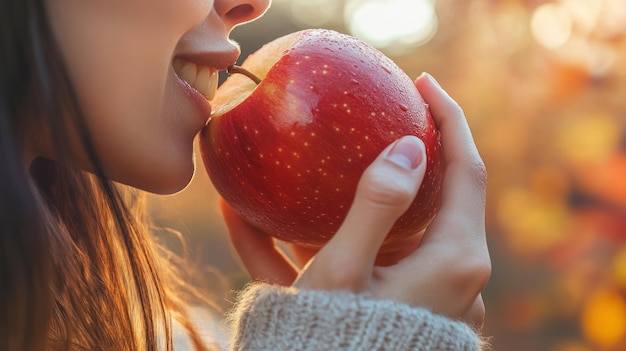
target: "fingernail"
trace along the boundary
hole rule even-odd
[[[424,149],[424,144],[420,139],[414,136],[406,136],[399,140],[392,148],[386,158],[395,164],[403,168],[410,170],[416,169],[423,161]]]

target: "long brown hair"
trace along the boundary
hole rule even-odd
[[[175,260],[157,245],[147,226],[140,193],[114,183],[107,178],[95,151],[60,54],[51,34],[42,0],[3,0],[0,4],[0,350],[92,350],[96,349],[135,350],[172,350],[172,319],[178,320],[186,328],[196,349],[205,349],[187,314],[184,298],[197,293],[182,282]],[[38,158],[26,169],[20,143],[25,129],[40,126],[50,131],[51,142],[55,149],[56,160]],[[62,161],[69,153],[67,129],[70,125],[78,131],[83,145],[94,167],[92,174],[78,170]]]

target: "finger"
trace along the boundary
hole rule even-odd
[[[343,274],[346,278],[345,283],[358,285],[369,279],[378,252],[387,234],[397,219],[406,211],[416,195],[425,173],[426,161],[425,147],[421,140],[413,136],[406,136],[387,147],[365,171],[359,183],[353,204],[337,233],[320,251],[314,261],[332,263],[332,267],[328,267],[332,274]]]
[[[436,256],[441,264],[441,274],[453,280],[465,280],[468,276],[471,280],[464,284],[467,291],[481,291],[490,273],[491,266],[485,232],[485,221],[486,173],[484,164],[475,145],[467,121],[461,108],[441,87],[430,75],[424,74],[417,79],[415,84],[427,103],[441,133],[444,155],[445,171],[442,189],[441,207],[433,221],[426,231],[420,247],[414,254],[419,259],[412,265],[420,265],[432,260]]]
[[[414,83],[429,106],[432,115],[441,133],[444,153],[445,173],[442,188],[442,198],[441,207],[436,218],[430,226],[434,229],[444,226],[443,230],[437,230],[437,237],[427,235],[424,239],[424,245],[430,240],[438,240],[445,242],[467,243],[469,241],[484,240],[484,227],[486,184],[486,172],[485,167],[476,147],[466,119],[462,110],[459,106],[439,85],[429,74],[423,74]],[[466,234],[475,234],[470,237]],[[452,228],[451,223],[456,224]]]
[[[469,155],[471,159],[480,158],[478,152],[475,146],[471,132],[463,111],[459,104],[447,93],[429,73],[424,73],[415,80],[415,85],[429,107],[432,116],[438,128],[442,134],[442,142],[446,149],[446,159],[450,161],[454,160],[461,161],[465,160]]]
[[[485,196],[485,177],[484,166],[472,138],[471,133],[463,112],[453,99],[428,75],[423,75],[416,80],[416,85],[429,107],[441,133],[444,153],[445,173],[443,182],[441,207],[436,217],[427,229],[417,250],[394,266],[387,269],[381,269],[378,276],[387,281],[399,281],[410,272],[422,272],[410,282],[411,286],[403,290],[417,292],[414,303],[426,305],[443,314],[456,317],[465,315],[488,280],[491,267],[486,241],[484,218]],[[398,298],[411,301],[412,297],[403,295]],[[480,316],[479,312],[472,312],[472,316]],[[384,291],[388,294],[394,292]]]
[[[297,270],[289,260],[280,251],[275,245],[273,238],[244,221],[225,201],[221,200],[220,207],[228,229],[231,242],[242,262],[252,279],[282,285],[291,285],[297,275]]]

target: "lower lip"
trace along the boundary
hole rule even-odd
[[[211,106],[209,102],[204,95],[202,95],[199,91],[195,89],[187,82],[183,80],[177,75],[175,75],[178,82],[186,96],[187,96],[192,100],[193,104],[197,109],[200,113],[201,118],[204,124],[206,123],[211,113]]]

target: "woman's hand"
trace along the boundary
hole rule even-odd
[[[481,293],[490,275],[491,267],[486,240],[484,219],[485,209],[486,173],[462,110],[430,75],[423,74],[414,82],[427,103],[442,135],[445,167],[441,207],[437,215],[422,236],[408,239],[400,257],[393,258],[390,265],[378,265],[377,260],[384,238],[398,217],[405,212],[415,196],[423,179],[426,166],[424,144],[413,136],[403,137],[386,148],[364,173],[360,181],[353,205],[344,222],[334,237],[316,253],[295,249],[295,256],[301,263],[308,261],[303,268],[287,259],[270,236],[250,226],[222,201],[222,209],[234,246],[253,279],[308,289],[347,290],[357,293],[366,293],[381,299],[391,299],[426,308],[454,319],[460,318],[477,327],[482,326],[485,313]]]

